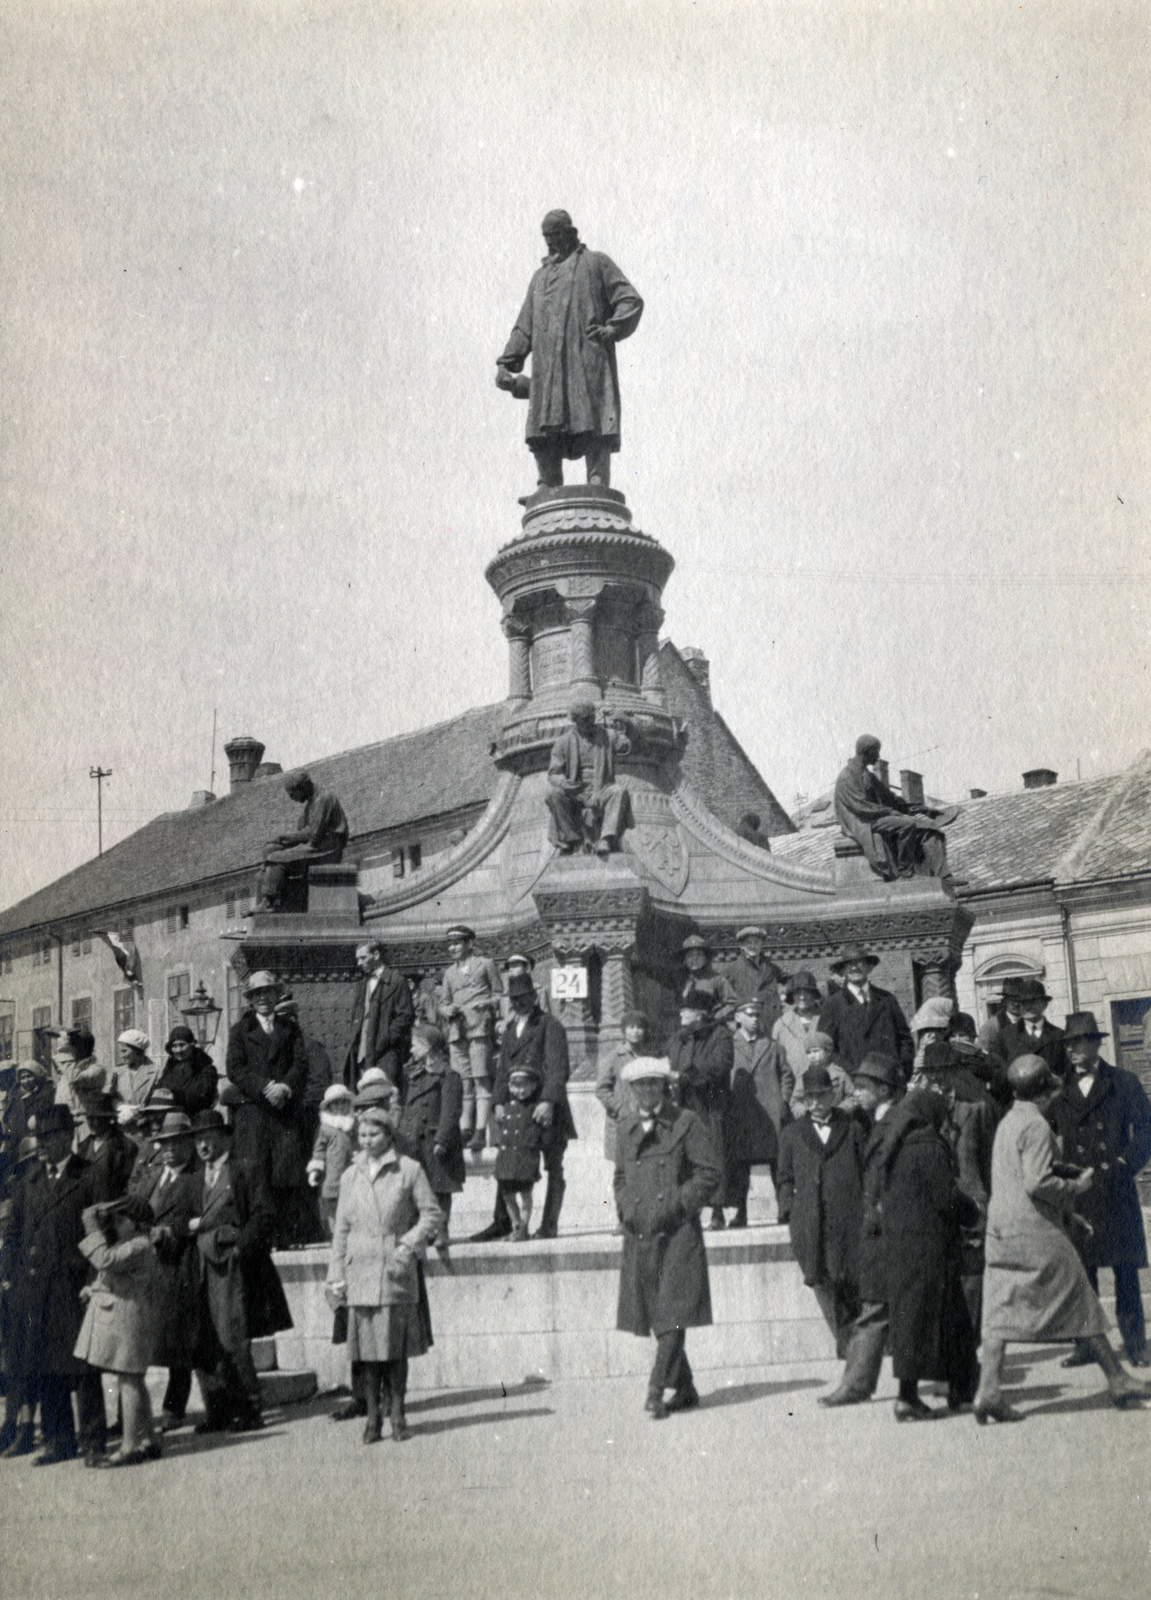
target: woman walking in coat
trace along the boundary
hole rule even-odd
[[[1024,1054],[1011,1062],[1007,1073],[1016,1101],[996,1129],[986,1236],[980,1383],[974,1406],[976,1423],[1020,1421],[1023,1415],[1004,1402],[999,1388],[1007,1342],[1082,1341],[1104,1373],[1113,1403],[1120,1408],[1151,1396],[1151,1390],[1124,1372],[1107,1338],[1108,1323],[1066,1229],[1072,1202],[1090,1191],[1094,1175],[1090,1167],[1071,1177],[1060,1175],[1056,1162],[1054,1135],[1042,1111],[1062,1084],[1041,1056]]]
[[[624,1234],[616,1328],[644,1337],[654,1332],[657,1346],[645,1407],[654,1420],[666,1418],[670,1412],[695,1407],[699,1399],[685,1352],[685,1329],[712,1324],[707,1259],[698,1215],[713,1198],[722,1180],[722,1170],[702,1122],[693,1112],[676,1107],[666,1096],[672,1073],[667,1060],[639,1057],[624,1068],[621,1076],[635,1094],[639,1110],[620,1124],[615,1179],[616,1203]],[[670,1401],[663,1398],[667,1388],[674,1390]]]
[[[466,1173],[461,1128],[464,1083],[450,1064],[447,1040],[439,1028],[419,1022],[412,1028],[411,1057],[404,1070],[405,1098],[395,1138],[400,1152],[421,1162],[444,1218],[433,1243],[442,1262],[449,1261],[449,1222],[453,1195],[463,1191]]]
[[[948,1112],[946,1099],[931,1089],[910,1093],[889,1118],[883,1157],[882,1242],[893,1371],[900,1387],[894,1415],[899,1422],[929,1420],[936,1414],[918,1395],[919,1380],[947,1381],[949,1408],[956,1410],[972,1401],[978,1377],[974,1335],[962,1286],[962,1225],[978,1220],[978,1207],[958,1187],[952,1152],[943,1132]]]
[[[429,1320],[421,1315],[418,1272],[419,1256],[440,1230],[444,1219],[427,1176],[419,1163],[399,1153],[394,1144],[392,1096],[384,1085],[356,1099],[359,1152],[341,1181],[326,1293],[330,1307],[348,1306],[348,1355],[360,1369],[367,1408],[364,1443],[375,1443],[381,1438],[383,1406],[389,1409],[392,1440],[399,1442],[409,1437],[404,1408],[409,1359],[423,1354],[431,1343]]]
[[[88,1464],[112,1467],[133,1465],[160,1458],[161,1448],[155,1434],[145,1375],[153,1354],[158,1269],[155,1252],[149,1238],[154,1215],[146,1201],[126,1196],[112,1203],[85,1208],[82,1219],[86,1233],[78,1248],[96,1270],[96,1279],[80,1293],[87,1304],[74,1354],[92,1368],[117,1375],[123,1419],[121,1449],[110,1457],[91,1458]]]

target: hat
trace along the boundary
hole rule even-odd
[[[445,935],[446,941],[450,942],[458,940],[463,941],[474,941],[475,933],[473,929],[462,923],[448,928]]]
[[[519,973],[508,976],[507,993],[510,998],[520,998],[535,995],[535,986],[529,973]]]
[[[444,1054],[448,1048],[444,1033],[436,1026],[425,1023],[418,1023],[413,1026],[412,1037],[419,1037],[427,1044],[433,1054]]]
[[[396,1094],[394,1086],[386,1079],[382,1082],[374,1082],[366,1086],[361,1083],[354,1098],[353,1107],[356,1111],[363,1111],[374,1107],[384,1109],[389,1108]]]
[[[335,1082],[325,1089],[321,1102],[321,1106],[328,1105],[339,1099],[353,1099],[353,1092],[348,1086],[341,1082]]]
[[[26,1136],[19,1141],[13,1165],[14,1167],[18,1167],[28,1161],[34,1159],[37,1153],[37,1142],[34,1137]]]
[[[828,1091],[834,1089],[835,1085],[826,1066],[813,1066],[806,1069],[802,1077],[802,1091],[805,1096]]]
[[[78,1095],[83,1116],[89,1121],[115,1121],[117,1113],[117,1101],[111,1094],[100,1092],[89,1092]]]
[[[172,1028],[165,1045],[168,1050],[174,1042],[183,1041],[196,1044],[195,1036],[190,1028],[184,1025],[179,1025]]]
[[[1001,1000],[1018,1000],[1020,986],[1024,980],[1018,976],[1010,976],[1004,979],[1001,990]]]
[[[170,1141],[191,1136],[193,1127],[192,1121],[184,1111],[173,1111],[165,1114],[160,1129],[152,1136],[154,1142]]]
[[[716,1004],[716,997],[711,990],[700,986],[692,985],[687,988],[680,1000],[680,1009],[698,1011],[704,1013],[710,1013]]]
[[[925,1001],[911,1019],[910,1028],[913,1034],[930,1029],[947,1031],[954,1008],[954,1001],[948,996],[936,996]]]
[[[693,934],[684,940],[681,946],[681,951],[685,952],[689,950],[696,949],[708,952],[710,948],[706,940],[701,936],[697,934]]]
[[[820,992],[818,984],[813,974],[805,969],[799,971],[787,982],[786,993],[789,999],[798,993],[811,993],[820,998]]]
[[[669,1060],[665,1058],[641,1056],[628,1061],[620,1071],[620,1081],[630,1083],[646,1079],[671,1079],[672,1071]]]
[[[761,1008],[761,1003],[758,999],[752,998],[743,1001],[738,1004],[735,1009],[737,1015],[745,1012],[759,1015]]]
[[[1065,1019],[1064,1044],[1080,1039],[1101,1039],[1109,1036],[1105,1030],[1099,1029],[1094,1012],[1089,1011],[1081,1011],[1068,1014]]]
[[[566,229],[574,231],[574,226],[569,213],[563,209],[554,209],[547,212],[541,224],[541,231],[545,233],[555,230]]]
[[[532,1067],[516,1067],[511,1070],[508,1075],[509,1082],[517,1079],[538,1082],[542,1081],[540,1073]]]
[[[232,1132],[222,1113],[217,1110],[211,1109],[199,1112],[192,1121],[191,1132],[195,1135],[211,1131],[218,1131],[226,1134]]]
[[[1018,978],[1013,998],[1022,1004],[1040,1001],[1047,1003],[1053,998],[1047,993],[1041,980],[1033,977]]]
[[[291,991],[284,991],[274,1007],[274,1014],[281,1016],[295,1016],[298,1012],[298,1004],[294,999]]]
[[[927,1074],[941,1073],[961,1069],[964,1065],[962,1058],[957,1054],[948,1040],[942,1040],[929,1044],[925,1049],[923,1059],[923,1071]]]
[[[48,1070],[32,1056],[16,1063],[16,1074],[27,1073],[41,1080],[48,1078]]]
[[[622,1025],[625,1030],[630,1027],[642,1027],[646,1032],[651,1033],[651,1021],[647,1014],[641,1010],[632,1009],[624,1012],[622,1019]]]
[[[830,964],[830,970],[837,973],[842,972],[848,964],[863,963],[872,968],[879,964],[881,958],[867,951],[861,943],[851,943],[842,947],[838,959]]]
[[[122,1215],[127,1216],[139,1228],[151,1228],[155,1221],[155,1216],[151,1207],[147,1201],[138,1195],[126,1194],[114,1200],[98,1204],[96,1210],[98,1217],[102,1219]]]
[[[833,1039],[827,1033],[816,1030],[809,1034],[806,1039],[805,1050],[816,1048],[822,1049],[830,1053],[834,1052],[835,1047]]]
[[[737,940],[741,943],[748,939],[755,937],[765,940],[767,939],[767,932],[765,928],[761,926],[750,925],[737,931]]]
[[[140,1029],[131,1028],[118,1035],[117,1042],[136,1050],[147,1052],[150,1048],[150,1037]]]
[[[244,985],[244,995],[249,995],[261,989],[270,989],[279,990],[279,984],[274,974],[269,971],[261,969],[251,974],[247,979]]]
[[[139,1108],[137,1114],[162,1114],[168,1110],[177,1108],[177,1102],[174,1094],[166,1088],[158,1087],[152,1090],[145,1105]]]
[[[505,973],[512,964],[521,964],[527,967],[529,971],[534,970],[535,962],[534,958],[529,955],[515,952],[508,955],[503,965],[503,969]]]
[[[357,1092],[378,1084],[385,1084],[391,1086],[391,1081],[383,1069],[374,1067],[366,1070],[360,1077],[357,1084]]]
[[[899,1076],[897,1064],[893,1057],[881,1052],[868,1052],[851,1074],[855,1082],[861,1081],[876,1083],[892,1089],[898,1086]],[[938,1048],[930,1045],[929,1050]]]
[[[38,1138],[61,1132],[73,1133],[75,1124],[71,1109],[66,1104],[53,1104],[36,1116],[36,1133]]]

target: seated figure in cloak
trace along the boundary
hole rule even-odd
[[[595,704],[582,698],[571,705],[572,726],[563,732],[552,747],[545,800],[552,818],[550,834],[561,854],[570,854],[582,846],[604,856],[618,849],[620,837],[630,820],[628,789],[615,779],[615,756],[629,754],[632,742],[619,727],[597,723]]]
[[[264,864],[257,883],[257,909],[263,911],[287,910],[284,902],[290,881],[306,886],[308,866],[340,862],[347,842],[349,827],[342,805],[334,793],[318,791],[308,772],[288,774],[283,785],[290,798],[304,804],[297,831],[281,834],[264,848]]]
[[[950,893],[954,885],[948,867],[944,828],[956,819],[960,811],[953,807],[943,811],[911,804],[892,791],[871,769],[881,753],[880,739],[864,734],[856,741],[855,753],[838,776],[834,793],[835,813],[845,833],[859,843],[873,871],[886,881],[918,875],[938,877]]]

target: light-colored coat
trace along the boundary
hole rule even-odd
[[[327,1282],[334,1286],[345,1285],[348,1306],[372,1307],[418,1303],[417,1258],[437,1235],[445,1219],[426,1175],[419,1163],[392,1150],[373,1180],[365,1152],[359,1152],[341,1180]]]
[[[1063,1225],[1074,1199],[1070,1183],[1053,1172],[1056,1147],[1052,1130],[1035,1104],[1018,1100],[1000,1123],[995,1135],[986,1231],[982,1329],[984,1338],[1008,1341],[1070,1340],[1106,1332],[1109,1324]]]
[[[88,1303],[73,1354],[94,1367],[110,1372],[143,1373],[151,1363],[155,1339],[155,1310],[160,1280],[156,1254],[147,1236],[143,1235],[109,1246],[100,1230],[88,1232],[79,1244],[80,1251],[97,1270],[96,1280],[83,1291]]]

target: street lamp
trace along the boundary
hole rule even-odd
[[[188,1018],[199,1043],[203,1047],[211,1046],[215,1041],[220,1017],[222,1009],[207,992],[202,979],[188,1006],[181,1008],[181,1013]]]

